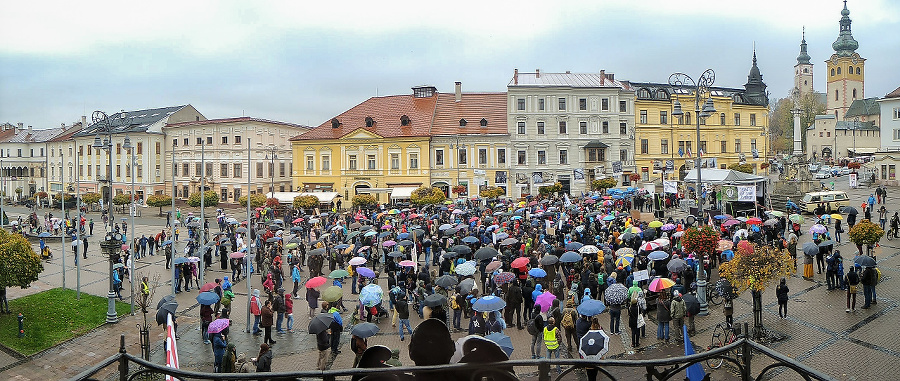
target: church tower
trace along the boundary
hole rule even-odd
[[[857,53],[858,43],[851,34],[851,21],[849,17],[850,13],[844,0],[844,7],[841,13],[839,36],[832,45],[835,52],[826,62],[827,66],[827,89],[826,114],[835,115],[838,120],[842,120],[853,101],[864,98],[864,59]]]
[[[767,86],[763,81],[760,71],[757,65],[757,60],[755,47],[753,51],[752,63],[747,82],[744,86],[745,88],[745,96],[749,102],[754,105],[768,106],[768,95],[766,91]]]
[[[805,40],[805,28],[804,26],[800,48],[800,53],[797,58],[797,64],[793,67],[795,68],[794,87],[794,94],[799,97],[814,92],[813,81],[813,65],[810,61],[811,58],[807,52],[807,44]]]

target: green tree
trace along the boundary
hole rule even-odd
[[[317,196],[311,195],[301,195],[295,197],[293,201],[293,207],[297,209],[313,209],[319,206],[319,200]]]
[[[591,185],[593,190],[605,190],[616,186],[618,183],[616,179],[611,177],[606,177],[608,178],[599,179],[592,181]]]
[[[125,205],[130,203],[131,201],[131,194],[122,193],[114,196],[112,201],[114,205]]]
[[[748,163],[742,164],[738,163],[734,163],[728,166],[729,169],[737,171],[746,173],[751,174],[753,173],[753,165]]]
[[[769,130],[770,134],[773,138],[773,147],[783,151],[792,151],[793,143],[793,117],[792,110],[795,108],[794,101],[791,97],[786,97],[770,103],[769,124]],[[797,99],[797,103],[800,113],[800,122],[801,132],[805,132],[808,127],[814,122],[816,115],[822,115],[825,110],[825,104],[822,103],[820,95],[815,93],[807,93]],[[803,147],[806,147],[806,134],[802,133],[801,139],[803,143]]]
[[[375,197],[369,194],[359,194],[354,196],[352,200],[352,205],[355,207],[364,207],[362,208],[373,206],[377,204]]]
[[[411,203],[417,205],[432,205],[441,203],[447,198],[443,191],[438,188],[432,187],[420,187],[413,191],[410,198]]]
[[[491,199],[500,197],[506,193],[504,189],[500,187],[494,186],[496,187],[489,187],[481,191],[480,192],[480,197]]]
[[[147,205],[159,208],[159,215],[162,215],[162,207],[169,206],[172,204],[172,197],[168,195],[162,194],[155,194],[149,196],[146,201]]]
[[[266,199],[265,195],[257,193],[258,194],[253,194],[249,195],[250,202],[250,206],[253,208],[261,207],[265,205]],[[247,205],[248,196],[244,195],[239,198],[239,203],[242,207],[246,207]]]
[[[5,230],[0,229],[0,288],[4,289],[10,287],[19,287],[24,289],[29,287],[31,283],[37,280],[39,275],[44,269],[40,258],[26,238],[20,235],[10,233]]]
[[[75,198],[72,194],[65,193],[65,202],[67,205],[74,206]],[[56,193],[54,195],[53,193],[53,198],[56,202],[60,201],[60,193]]]
[[[90,193],[81,194],[82,202],[90,206],[97,204],[100,200],[101,198],[101,194],[92,192]]]
[[[881,227],[867,219],[863,219],[851,228],[848,233],[850,240],[855,244],[860,253],[864,253],[863,249],[863,245],[872,246],[879,242],[885,233]]]
[[[204,198],[203,202],[205,207],[213,207],[218,205],[219,201],[219,195],[214,191],[211,190],[204,192]],[[190,195],[187,202],[189,206],[193,207],[197,207],[201,206],[201,197],[199,192],[196,192]]]
[[[548,195],[559,192],[562,190],[562,184],[558,182],[552,185],[544,186],[539,187],[539,194],[542,195]]]
[[[733,286],[736,294],[750,289],[752,295],[755,337],[761,337],[764,331],[762,321],[762,293],[770,282],[776,279],[787,276],[793,272],[795,268],[794,262],[789,253],[770,246],[757,246],[746,241],[739,241],[733,259],[722,264],[719,269],[719,274]]]

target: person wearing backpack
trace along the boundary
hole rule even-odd
[[[578,316],[572,299],[568,299],[566,302],[566,306],[563,310],[561,323],[566,341],[566,347],[570,354],[574,353],[572,344],[573,338],[577,342],[575,326],[575,322]]]
[[[513,315],[515,315],[516,321],[515,319],[517,330],[523,330],[522,321],[522,311],[521,311],[523,300],[522,290],[519,286],[517,282],[510,282],[507,295],[507,306],[505,309],[506,316],[505,317],[507,324],[511,325],[513,321]]]
[[[453,311],[453,319],[452,321],[453,329],[460,331],[461,329],[461,318],[463,310],[462,307],[466,301],[461,294],[457,291],[451,296],[450,301],[450,306]]]
[[[541,348],[537,346],[542,334],[545,325],[543,316],[541,314],[540,307],[536,306],[531,313],[531,317],[527,323],[527,332],[532,335],[531,352],[533,359],[541,358]]]

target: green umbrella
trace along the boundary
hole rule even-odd
[[[799,214],[791,214],[789,217],[790,221],[794,222],[799,224],[804,222],[805,220],[803,216]]]
[[[345,270],[341,269],[338,269],[331,272],[328,277],[331,278],[341,278],[348,277],[349,273]]]
[[[292,242],[285,245],[285,249],[293,249],[298,247],[298,244],[294,242]]]
[[[335,286],[331,286],[325,290],[321,295],[322,299],[328,302],[334,302],[342,298],[343,294],[342,288]]]
[[[358,231],[354,231],[350,233],[349,233],[346,238],[345,241],[348,242],[360,234],[360,232]]]

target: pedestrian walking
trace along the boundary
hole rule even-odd
[[[855,309],[856,301],[857,287],[860,282],[855,266],[851,266],[848,273],[845,277],[845,283],[847,286],[847,304],[845,312],[849,313],[849,312],[857,310]]]
[[[271,333],[274,322],[274,317],[275,313],[272,309],[272,303],[270,300],[266,300],[261,310],[261,314],[260,325],[264,331],[264,343],[273,345],[277,342],[272,339]]]
[[[676,340],[681,341],[683,340],[682,334],[683,332],[682,328],[684,324],[684,319],[686,312],[686,305],[679,291],[673,291],[673,299],[670,305],[671,316],[673,329]]]
[[[776,294],[778,302],[779,308],[779,316],[783,319],[787,317],[787,306],[789,290],[788,286],[786,284],[786,279],[782,277],[780,282],[776,289]]]

